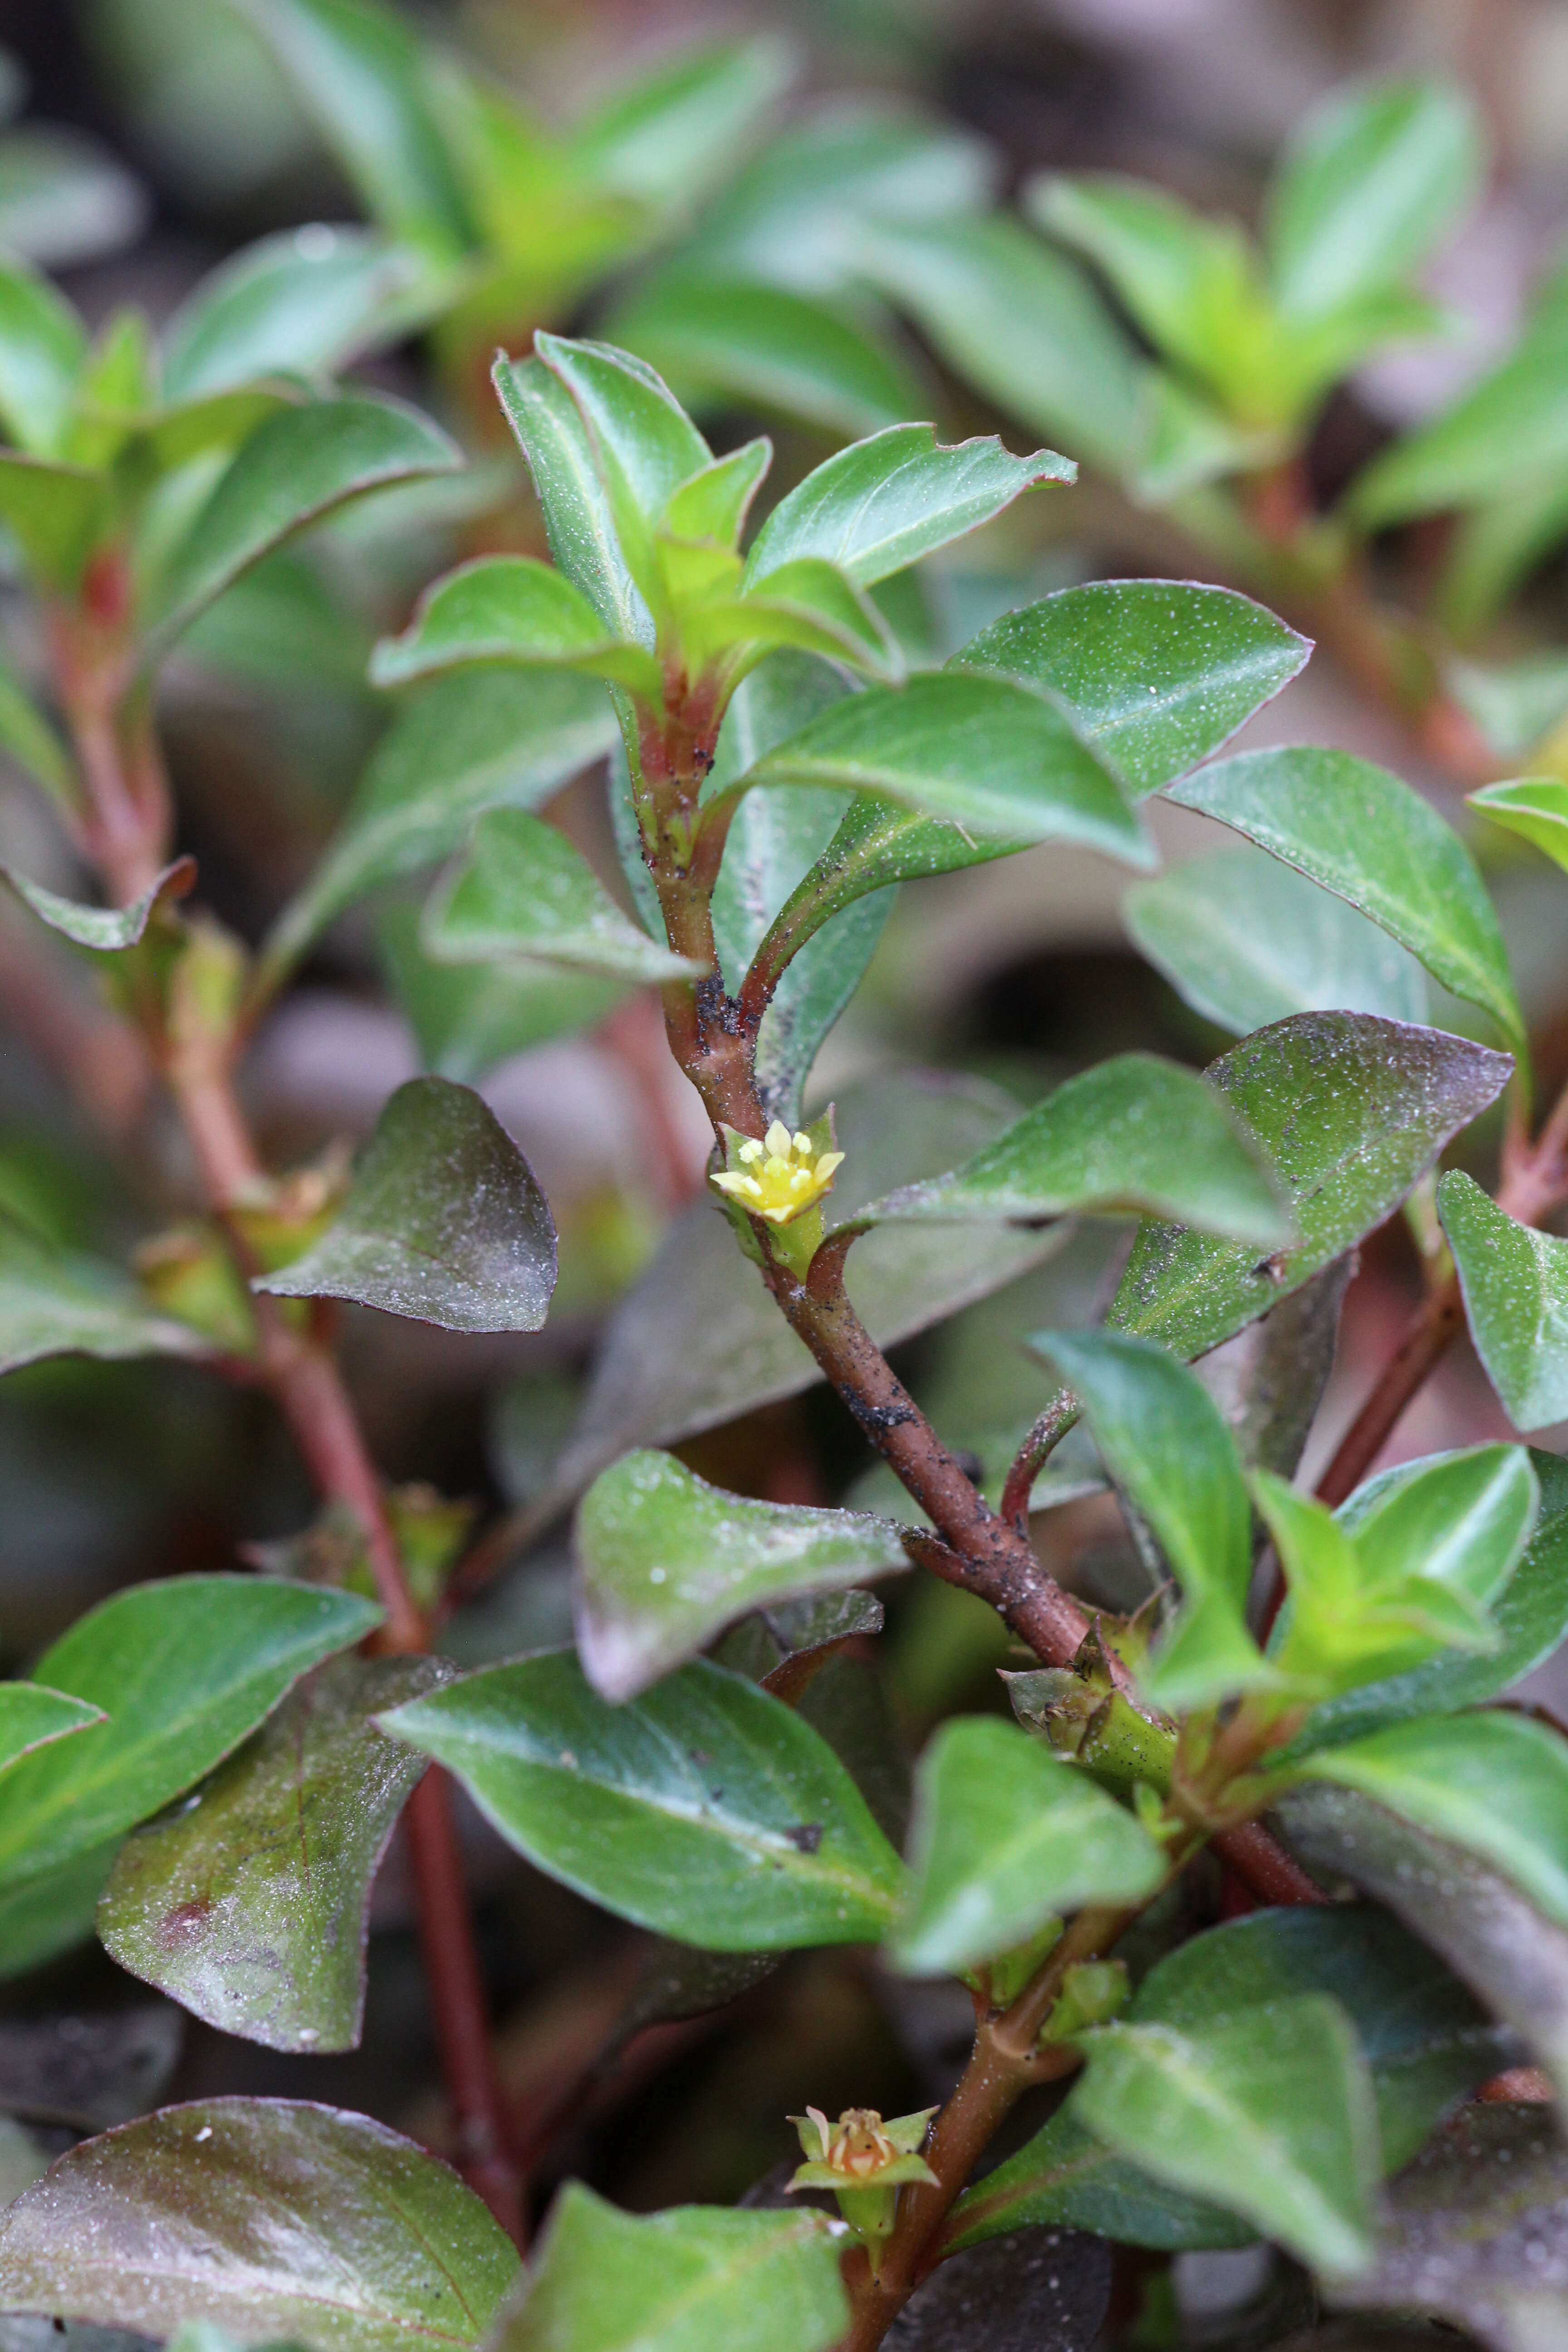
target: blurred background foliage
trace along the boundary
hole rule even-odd
[[[364,660],[430,578],[468,553],[543,550],[542,528],[488,391],[489,356],[547,324],[624,341],[661,367],[721,449],[764,426],[776,439],[775,495],[840,442],[911,415],[1082,459],[1080,487],[1023,502],[957,552],[891,584],[888,617],[918,657],[937,658],[1001,611],[1072,582],[1147,573],[1222,580],[1253,590],[1321,638],[1319,656],[1243,740],[1332,742],[1396,768],[1462,823],[1465,786],[1523,765],[1568,776],[1568,6],[1543,0],[782,0],[772,5],[492,0],[344,20],[379,62],[363,82],[273,0],[9,0],[0,10],[0,241],[53,273],[95,333],[130,303],[166,328],[185,390],[209,389],[190,290],[244,248],[231,289],[253,306],[266,365],[268,270],[310,278],[315,358],[427,408],[469,449],[468,473],[370,501],[276,555],[213,606],[163,671],[162,708],[183,820],[209,904],[253,941],[302,883],[393,719]],[[562,1230],[563,1280],[544,1333],[482,1341],[355,1314],[348,1361],[378,1457],[438,1525],[440,1496],[488,1524],[547,1489],[610,1311],[700,1181],[705,1122],[666,1055],[653,1003],[595,982],[503,982],[426,961],[411,898],[392,890],[331,925],[269,1017],[247,1070],[252,1108],[274,1166],[363,1139],[391,1087],[423,1066],[479,1084],[537,1168]],[[724,2011],[627,2038],[637,1940],[520,1864],[468,1822],[512,2096],[552,2138],[551,2158],[632,2206],[734,2196],[783,2156],[786,2108],[874,2099],[899,2112],[941,2095],[968,2035],[963,1995],[872,1980],[854,1953],[803,1956]],[[307,1486],[268,1408],[177,1367],[55,1361],[0,1389],[0,1644],[10,1670],[110,1589],[294,1538],[310,1516]],[[1134,947],[1109,865],[1055,846],[906,890],[815,1082],[818,1099],[932,1063],[1023,1101],[1080,1066],[1138,1045],[1202,1064],[1229,1037]],[[74,964],[41,990],[8,907],[0,921],[0,1203],[48,1237],[123,1254],[180,1189],[178,1147],[101,1035]],[[1290,285],[1289,205],[1269,175],[1326,94],[1366,75],[1436,77],[1443,92],[1422,127],[1438,235],[1413,238],[1404,284],[1348,289],[1325,352],[1309,344],[1314,293]],[[275,2057],[187,2021],[159,2063],[179,2096],[239,2089],[326,2098],[439,2137],[418,1969],[395,1854],[382,1882],[365,2045],[325,2062]],[[898,1362],[947,1435],[990,1468],[1042,1399],[1018,1335],[1092,1316],[1111,1246],[1094,1234],[902,1349]],[[681,1451],[726,1486],[795,1502],[873,1491],[848,1418],[819,1389],[720,1423]],[[992,1706],[1006,1640],[985,1608],[926,1581],[890,1603],[889,1700],[911,1738],[953,1705]],[[1549,1094],[1568,1076],[1568,979],[1545,863],[1479,827]],[[566,1634],[565,1557],[558,1528],[515,1556],[451,1631],[468,1664]],[[1416,1245],[1400,1226],[1365,1251],[1317,1445],[1326,1452],[1420,1287]],[[1400,1427],[1401,1455],[1506,1431],[1473,1359],[1456,1353]],[[1129,1567],[1103,1499],[1086,1496],[1036,1523],[1055,1570],[1112,1600]],[[0,856],[57,889],[78,880],[38,797],[10,767],[0,779]],[[122,2001],[126,1984],[97,1948],[13,1989],[12,2004]],[[607,877],[616,871],[600,771],[551,806]],[[1090,174],[1131,174],[1183,206],[1127,226]],[[815,1685],[813,1706],[849,1722],[874,1685],[845,1657]],[[26,602],[0,581],[0,629],[19,676],[40,667]],[[1154,828],[1177,863],[1231,838],[1160,802]],[[129,1200],[104,1166],[106,1124],[138,1173]],[[1202,348],[1184,351],[1182,320],[1207,301]]]

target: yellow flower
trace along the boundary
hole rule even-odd
[[[791,1133],[781,1121],[773,1121],[761,1143],[751,1138],[740,1143],[733,1155],[740,1165],[714,1175],[710,1181],[746,1211],[779,1227],[788,1224],[825,1196],[845,1155],[837,1150],[820,1151],[805,1131]]]

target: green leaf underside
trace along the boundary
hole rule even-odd
[[[1415,955],[1443,985],[1488,1012],[1510,1046],[1520,1045],[1524,1028],[1500,932],[1474,863],[1451,830],[1422,797],[1396,777],[1345,752],[1289,747],[1237,755],[1168,789],[1170,799],[1220,820],[1359,908]]]
[[[274,2049],[321,2053],[356,2047],[363,2016],[368,1905],[372,1883],[404,1803],[425,1769],[425,1759],[378,1732],[368,1719],[375,1709],[397,1706],[439,1683],[450,1670],[437,1661],[348,1658],[332,1661],[305,1678],[261,1727],[174,1814],[134,1833],[121,1849],[97,1913],[100,1937],[118,1963],[221,2030]]]
[[[703,1662],[686,1666],[637,1700],[612,1709],[589,1687],[574,1655],[563,1651],[483,1671],[381,1719],[386,1730],[420,1747],[455,1772],[500,1833],[541,1869],[633,1922],[708,1949],[782,1949],[802,1945],[875,1940],[887,1929],[897,1897],[901,1867],[842,1766],[809,1726],[756,1685]]]
[[[51,1245],[14,1218],[0,1213],[0,1373],[56,1354],[80,1354],[119,1360],[153,1354],[201,1358],[210,1353],[209,1343],[190,1327],[157,1313],[128,1277],[110,1263]]]
[[[353,499],[384,487],[455,471],[463,462],[456,445],[416,412],[381,401],[348,397],[285,409],[261,426],[243,446],[170,559],[149,620],[153,646],[164,649],[238,575],[283,541]]]
[[[667,1454],[646,1451],[630,1453],[595,1481],[580,1507],[575,1531],[577,1642],[584,1671],[595,1688],[612,1703],[628,1699],[702,1648],[726,1625],[752,1610],[816,1593],[835,1592],[909,1566],[897,1525],[859,1513],[776,1505],[743,1499],[708,1485]]]
[[[1489,2072],[1510,2063],[1515,2045],[1507,2029],[1494,2026],[1444,1962],[1382,1910],[1358,1905],[1271,1908],[1194,1937],[1156,1964],[1137,1992],[1124,2021],[1189,2032],[1223,2018],[1307,1994],[1332,1995],[1352,2021],[1371,2073],[1384,2168],[1396,2171],[1421,2147],[1436,2120]],[[1087,2129],[1072,2096],[1029,2144],[963,2194],[951,2224],[952,2243],[963,2246],[1020,2225],[1065,2224],[1152,2246],[1201,2248],[1242,2243],[1257,2226],[1175,2187],[1163,2186],[1134,2157],[1118,2153]]]
[[[1265,854],[1247,846],[1211,854],[1128,889],[1122,903],[1122,920],[1134,944],[1197,1013],[1241,1035],[1301,1013],[1339,1009],[1419,1024],[1426,1013],[1426,984],[1415,958],[1350,905]]]
[[[477,1332],[539,1329],[546,1318],[556,1272],[555,1232],[547,1203],[521,1152],[477,1093],[438,1077],[407,1081],[388,1101],[358,1167],[352,1189],[331,1227],[310,1249],[281,1270],[256,1280],[253,1287],[284,1297],[343,1298],[452,1329]]]
[[[0,1682],[0,1772],[37,1749],[104,1720],[103,1711],[96,1706],[33,1682]]]
[[[1469,1327],[1479,1354],[1516,1428],[1540,1429],[1568,1417],[1568,1244],[1512,1219],[1461,1171],[1447,1173],[1438,1187],[1438,1213],[1458,1267]]]
[[[1052,705],[1033,691],[1001,677],[952,671],[917,676],[902,688],[873,688],[837,704],[751,767],[736,789],[788,783],[873,793],[976,835],[991,835],[1017,846],[1048,839],[1072,840],[1136,866],[1151,864],[1153,853],[1117,783]]]
[[[1523,1717],[1499,1711],[1407,1721],[1309,1759],[1296,1769],[1302,1774],[1356,1790],[1414,1826],[1478,1858],[1513,1882],[1548,1919],[1568,1926],[1568,1747],[1559,1735]]]
[[[0,1885],[20,1884],[117,1837],[191,1786],[255,1728],[304,1671],[360,1638],[379,1622],[379,1611],[353,1595],[271,1580],[205,1574],[132,1587],[89,1611],[36,1663],[40,1682],[104,1710],[110,1719],[12,1766],[0,1814]]]
[[[272,971],[285,970],[342,910],[365,893],[433,866],[460,846],[479,816],[494,806],[536,808],[619,739],[601,686],[575,676],[494,673],[437,681],[397,716],[372,759],[342,827],[307,885],[283,912],[266,943],[265,961]]]
[[[1265,1150],[1292,1207],[1303,1240],[1274,1259],[1175,1226],[1149,1224],[1140,1233],[1108,1319],[1112,1327],[1162,1341],[1189,1360],[1220,1344],[1339,1256],[1387,1217],[1451,1137],[1495,1100],[1510,1073],[1509,1057],[1447,1034],[1350,1013],[1306,1014],[1260,1031],[1210,1066],[1207,1074]]]
[[[1087,2042],[1088,2071],[1073,2100],[1080,2121],[1121,2153],[1180,2189],[1221,2200],[1315,2268],[1333,2276],[1361,2270],[1371,2256],[1373,2189],[1378,2172],[1377,2126],[1371,2083],[1349,2019],[1336,2000],[1306,1993],[1182,2032],[1169,2025],[1130,2023],[1103,2029]]]
[[[427,908],[420,937],[427,952],[438,961],[458,962],[511,959],[547,963],[627,982],[653,983],[704,976],[705,966],[664,948],[620,911],[584,858],[559,828],[524,809],[489,811],[477,824],[469,857],[439,890]]]
[[[1070,587],[992,624],[952,658],[950,667],[1006,675],[1051,692],[1068,708],[1079,730],[1136,797],[1155,792],[1222,747],[1240,726],[1297,676],[1310,657],[1312,645],[1262,605],[1235,591],[1180,582],[1131,580]]]
[[[28,879],[10,866],[0,866],[0,877],[38,919],[76,946],[100,952],[116,952],[137,945],[144,935],[149,919],[163,900],[180,898],[192,887],[195,877],[195,861],[183,856],[165,867],[141,896],[123,908],[99,908],[69,900]]]
[[[225,2098],[165,2109],[77,2146],[0,2217],[0,2295],[8,2308],[43,2310],[166,2337],[186,2322],[210,2322],[247,2342],[284,2339],[335,2352],[395,2352],[414,2345],[472,2348],[486,2336],[519,2272],[515,2251],[477,2196],[445,2165],[371,2118],[300,2101]]]
[[[1021,1945],[1056,1916],[1088,1902],[1138,1903],[1153,1892],[1165,1874],[1163,1853],[1133,1818],[1108,1794],[1026,1734],[998,1719],[973,1717],[950,1721],[935,1735],[919,1767],[911,1853],[912,1885],[891,1947],[898,1967],[916,1976],[956,1971]]]
[[[860,1213],[864,1223],[1040,1219],[1074,1213],[1160,1215],[1275,1248],[1293,1239],[1293,1231],[1257,1148],[1222,1099],[1192,1073],[1151,1055],[1119,1055],[1065,1083],[968,1163],[942,1177],[891,1193]]]

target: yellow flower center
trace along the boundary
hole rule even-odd
[[[845,1155],[837,1151],[818,1151],[807,1133],[789,1131],[781,1121],[773,1121],[762,1143],[751,1139],[738,1147],[739,1168],[716,1174],[710,1181],[749,1213],[782,1227],[813,1206],[829,1189]]]

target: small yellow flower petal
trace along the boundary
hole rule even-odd
[[[766,1130],[764,1140],[767,1150],[773,1159],[788,1160],[792,1148],[792,1139],[789,1131],[781,1121],[773,1120]]]

